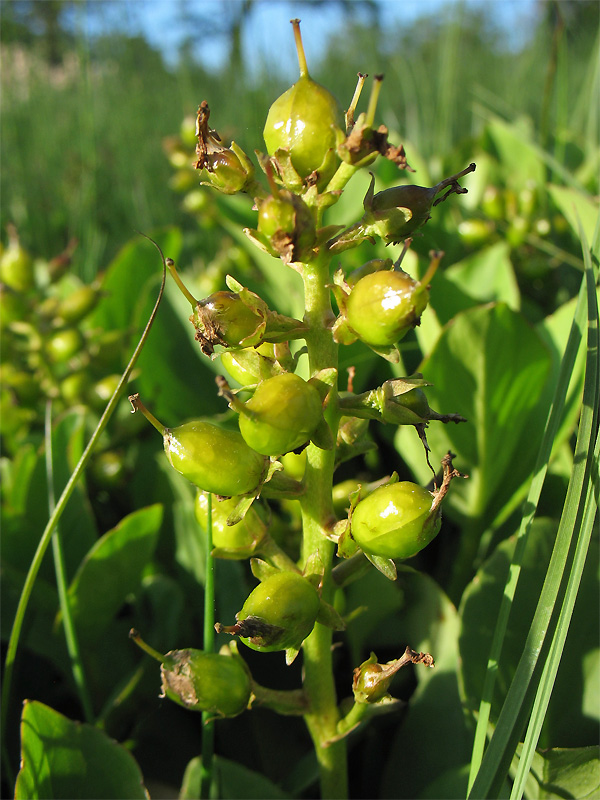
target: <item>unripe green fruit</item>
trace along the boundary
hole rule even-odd
[[[382,668],[380,664],[376,663],[367,664],[360,667],[355,677],[353,684],[353,692],[360,697],[361,702],[373,703],[379,700],[386,695],[392,678],[382,679]]]
[[[195,648],[168,652],[161,667],[162,695],[191,710],[210,712],[223,717],[232,717],[241,713],[247,708],[251,692],[251,680],[243,665],[236,658],[214,653],[206,653]]]
[[[164,438],[164,447],[168,460],[175,469],[197,486],[205,491],[224,496],[234,496],[254,491],[260,483],[267,466],[267,460],[249,447],[238,432],[226,430],[205,421],[192,421],[181,425],[173,429],[165,429]]]
[[[57,316],[65,323],[73,324],[85,318],[93,309],[97,303],[99,298],[98,291],[91,286],[82,286],[72,292],[60,302],[57,311]]]
[[[365,552],[372,555],[403,559],[413,556],[426,546],[439,532],[441,521],[439,509],[432,513],[433,497],[429,491],[413,483],[405,481],[380,487],[359,503],[354,510],[351,520],[351,535]]]
[[[27,252],[21,245],[15,232],[11,233],[9,230],[9,241],[8,245],[4,250],[0,258],[0,280],[15,291],[26,292],[32,288],[34,284],[34,275],[33,264],[31,258]]]
[[[231,377],[242,386],[253,384],[273,376],[274,370],[274,345],[269,343],[263,343],[255,348],[232,349],[224,351],[221,355],[221,363]]]
[[[259,207],[257,228],[273,245],[276,249],[288,240],[293,242],[296,252],[300,254],[314,244],[316,236],[316,230],[314,220],[308,207],[301,198],[290,192],[282,190],[276,197],[272,195],[263,200]]]
[[[429,300],[429,289],[402,271],[384,271],[369,274],[359,280],[352,290],[347,300],[346,313],[348,324],[361,340],[372,346],[388,346],[397,342],[418,323],[421,315]]]
[[[240,346],[245,339],[256,331],[263,317],[244,303],[236,293],[222,290],[214,293],[200,302],[198,306],[212,330],[208,333],[216,332],[221,340],[231,347]]]
[[[268,153],[273,157],[280,148],[287,152],[295,172],[303,179],[315,172],[319,174],[318,187],[325,186],[336,170],[340,162],[336,149],[338,141],[344,138],[345,121],[341,108],[331,93],[322,86],[311,79],[308,71],[300,34],[299,20],[292,20],[300,68],[300,79],[273,103],[268,114],[263,133]]]
[[[92,385],[88,391],[86,397],[91,407],[97,411],[102,411],[114,393],[120,380],[121,375],[113,374],[104,377]]]
[[[106,489],[112,489],[123,484],[126,474],[125,463],[122,455],[115,451],[106,451],[99,454],[92,459],[90,466],[90,470],[95,483],[99,486]]]
[[[269,155],[274,155],[279,148],[289,151],[294,170],[304,179],[317,170],[322,169],[329,152],[334,152],[337,142],[336,129],[341,131],[344,127],[343,115],[338,103],[329,91],[305,74],[289,89],[274,102],[269,110],[263,133],[265,142]],[[322,172],[321,178],[328,181],[337,167],[337,161],[333,160]]]
[[[241,521],[231,526],[227,525],[227,519],[236,507],[237,499],[233,499],[212,502],[212,542],[220,557],[234,559],[245,559],[254,553],[257,545],[264,536],[266,527],[252,506]],[[195,516],[202,527],[206,530],[208,522],[208,497],[206,493],[200,491],[197,495],[195,505]]]
[[[258,625],[256,635],[242,636],[242,641],[249,647],[255,650],[269,652],[297,648],[313,629],[320,606],[320,599],[314,586],[305,578],[299,574],[291,572],[280,572],[266,579],[257,586],[246,600],[236,618],[241,624],[245,619]],[[266,624],[263,631],[260,626],[261,622]]]
[[[240,432],[249,446],[261,454],[272,456],[281,455],[306,444],[322,418],[322,407],[320,395],[314,387],[293,373],[283,373],[260,383],[252,398],[245,405],[249,415],[240,414],[239,422]]]
[[[468,219],[461,222],[458,226],[458,232],[461,239],[466,245],[473,246],[479,246],[488,241],[493,231],[493,226],[483,220],[477,219]]]
[[[63,379],[60,384],[60,389],[61,395],[66,404],[70,406],[81,402],[85,396],[89,381],[89,375],[84,371],[72,372]]]
[[[12,322],[26,318],[28,311],[27,304],[21,293],[14,291],[4,284],[0,284],[0,328],[4,329],[9,326]]]
[[[67,361],[78,353],[82,349],[84,342],[83,336],[79,330],[74,328],[69,328],[58,332],[49,337],[46,343],[46,351],[50,360],[55,363],[59,363]]]

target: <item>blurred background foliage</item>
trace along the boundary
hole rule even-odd
[[[422,276],[431,247],[446,251],[421,326],[402,342],[402,364],[393,367],[359,344],[340,349],[341,385],[348,365],[356,366],[355,392],[420,368],[434,385],[428,395],[436,411],[465,413],[471,424],[429,431],[436,456],[450,447],[473,478],[449,494],[444,532],[393,585],[375,573],[350,587],[347,602],[351,614],[360,607],[364,586],[379,601],[355,620],[337,653],[342,697],[353,666],[374,647],[381,659],[396,657],[399,640],[435,652],[438,665],[433,679],[406,675],[396,693],[412,702],[405,727],[383,721],[369,731],[353,753],[354,796],[438,797],[437,778],[448,796],[464,797],[464,764],[469,761],[472,730],[463,709],[476,709],[485,647],[477,623],[485,606],[490,631],[498,600],[482,591],[500,585],[559,369],[583,268],[578,219],[591,242],[597,217],[599,150],[599,4],[592,2],[539,2],[529,34],[513,38],[498,24],[493,3],[451,3],[401,24],[386,18],[386,2],[285,3],[292,15],[335,9],[337,22],[320,53],[308,52],[311,74],[348,106],[358,71],[386,75],[377,115],[395,144],[403,142],[415,173],[401,173],[388,162],[373,165],[378,187],[411,181],[428,186],[476,161],[478,170],[467,179],[469,193],[439,206],[405,258],[407,271]],[[302,314],[298,275],[252,247],[240,228],[257,224],[249,198],[221,196],[201,186],[193,169],[194,113],[204,98],[225,144],[233,139],[249,153],[262,148],[262,128],[268,107],[295,78],[291,28],[274,26],[268,55],[248,44],[247,33],[259,12],[283,5],[275,2],[172,3],[187,34],[176,49],[158,48],[120,19],[129,3],[3,0],[1,35],[2,348],[3,608],[4,638],[47,515],[43,438],[45,399],[54,401],[58,493],[111,394],[153,306],[161,275],[157,252],[135,232],[150,234],[174,258],[196,298],[222,288],[229,272],[284,314]],[[193,517],[194,491],[164,463],[160,438],[121,401],[62,523],[71,590],[77,596],[76,572],[100,535],[115,539],[121,519],[154,501],[164,504],[164,522],[154,522],[125,582],[109,581],[110,562],[87,612],[93,615],[101,591],[113,600],[100,635],[82,619],[80,633],[94,708],[110,736],[129,741],[146,777],[179,787],[185,765],[200,751],[198,719],[157,699],[157,670],[139,663],[126,634],[131,624],[145,631],[161,651],[202,641],[203,544]],[[189,306],[171,282],[132,381],[164,424],[225,411],[212,382],[221,364],[201,357],[188,322]],[[308,795],[313,766],[303,724],[258,710],[219,726],[218,752],[268,776],[295,796]],[[74,719],[82,718],[59,625],[51,560],[47,556],[34,596],[14,698],[35,697]],[[551,547],[573,465],[572,438],[580,406],[582,368],[577,363],[539,512],[538,544]],[[335,480],[377,478],[393,470],[426,484],[430,477],[414,430],[371,425],[379,450],[341,469]],[[240,562],[217,563],[217,606],[223,619],[233,617],[253,581]],[[592,667],[580,670],[580,654],[596,652],[596,633],[577,622],[561,702],[572,703],[574,674],[597,687]],[[545,732],[544,745],[574,747],[594,743],[598,704],[591,688],[587,708],[574,703],[569,728],[582,734],[577,741]],[[327,221],[351,223],[360,216],[369,177],[365,170],[349,185]],[[301,670],[245,653],[259,681],[281,689],[296,686]],[[292,507],[283,503],[273,523],[274,532],[296,544],[300,525]],[[379,243],[346,252],[341,260],[346,273],[369,258],[393,255]],[[214,67],[200,54],[219,36],[227,55]],[[597,607],[597,577],[590,575],[584,617]],[[523,649],[517,636],[506,659],[509,674]],[[307,49],[319,21],[302,27]],[[541,555],[522,583],[534,586]],[[10,721],[16,733],[20,704],[15,701]],[[151,15],[153,3],[134,3],[133,7]],[[8,745],[17,765],[17,735]],[[140,527],[133,514],[124,529]],[[433,783],[422,792],[423,774]],[[64,303],[78,291],[78,304]]]
[[[282,42],[266,57],[244,45],[243,33],[259,7],[278,5],[254,0],[215,4],[180,3],[176,6],[189,33],[168,60],[140,34],[126,34],[119,31],[119,13],[126,17],[125,3],[6,0],[2,3],[1,135],[3,156],[1,221],[15,223],[24,246],[34,255],[48,257],[60,252],[73,237],[81,243],[73,258],[74,271],[89,282],[135,232],[171,223],[191,229],[175,195],[167,189],[171,172],[161,148],[162,138],[177,133],[183,117],[193,113],[204,98],[214,111],[211,121],[225,140],[234,139],[251,153],[260,141],[265,112],[273,98],[289,84],[290,74],[280,66],[283,42],[289,43],[289,30],[273,27],[273,40]],[[517,48],[494,19],[494,3],[452,3],[406,24],[388,23],[383,3],[361,2],[291,4],[300,17],[307,5],[338,6],[340,23],[329,35],[325,49],[309,64],[315,79],[325,83],[346,108],[352,95],[357,71],[386,74],[378,116],[408,147],[415,146],[437,176],[444,158],[458,146],[467,153],[493,113],[510,120],[524,119],[535,132],[535,139],[570,169],[576,169],[598,138],[598,110],[589,106],[590,91],[598,82],[597,61],[591,57],[597,47],[599,5],[595,2],[539,2],[532,34]],[[227,53],[218,71],[196,58],[203,45],[218,35]],[[102,21],[112,11],[110,30]],[[305,38],[310,41],[311,29],[305,26]],[[153,14],[152,2],[143,13]]]

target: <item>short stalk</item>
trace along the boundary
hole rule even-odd
[[[332,667],[332,630],[318,623],[303,644],[304,660],[304,692],[308,700],[309,710],[304,716],[314,744],[320,772],[322,798],[347,798],[347,758],[345,741],[332,742],[336,735],[339,718]],[[307,461],[304,481],[306,490],[300,501],[303,524],[303,563],[318,554],[323,566],[322,599],[327,602],[332,602],[334,587],[331,575],[335,545],[325,535],[334,517],[332,502],[332,489],[335,450],[325,451],[312,444],[307,449]],[[331,336],[330,327],[333,317],[327,285],[329,281],[328,260],[324,259],[303,265],[303,274],[305,293],[305,321],[309,328],[307,343],[311,374],[326,368],[337,368],[337,346]],[[335,439],[339,418],[335,379],[324,415]]]
[[[257,555],[261,556],[269,563],[283,571],[287,571],[300,572],[296,564],[275,541],[268,533],[260,543],[257,550]]]

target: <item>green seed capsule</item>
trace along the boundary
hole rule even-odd
[[[416,281],[403,271],[391,271],[387,270],[369,274],[359,280],[351,291],[347,301],[346,311],[348,324],[361,340],[372,346],[387,346],[396,343],[418,323],[421,315],[429,300],[429,289]]]
[[[380,487],[356,505],[351,520],[351,534],[360,547],[368,554],[386,557],[403,559],[413,556],[426,546],[439,532],[441,521],[439,509],[432,513],[433,497],[429,491],[413,483],[405,481]]]
[[[12,226],[8,226],[8,232],[9,238],[8,245],[3,251],[0,257],[0,280],[12,289],[19,292],[28,292],[34,285],[34,272],[32,259],[26,250],[21,246],[16,229]]]
[[[270,456],[281,455],[306,444],[322,418],[322,407],[320,395],[314,387],[293,373],[283,373],[260,383],[253,397],[244,405],[249,413],[240,415],[239,424],[241,434],[248,445],[258,452]]]
[[[255,650],[268,652],[297,648],[313,629],[320,606],[320,601],[317,591],[309,581],[299,574],[291,572],[282,572],[269,577],[257,586],[249,596],[236,618],[240,624],[254,625],[255,630],[246,635],[241,635],[242,641],[249,647]]]
[[[57,310],[57,317],[65,323],[72,324],[76,323],[85,318],[93,309],[96,305],[99,299],[99,292],[91,286],[81,286],[66,297],[60,303]]]
[[[263,133],[268,153],[273,157],[280,148],[288,152],[294,169],[302,179],[315,172],[319,172],[319,185],[327,184],[340,162],[335,149],[339,138],[343,140],[344,118],[341,108],[331,93],[310,78],[307,67],[299,31],[299,20],[292,20],[298,53],[301,73],[299,80],[273,103],[269,111]]]
[[[161,667],[162,694],[178,704],[194,711],[206,711],[222,717],[233,717],[243,712],[248,706],[251,692],[251,680],[244,667],[236,658],[194,649],[187,649],[168,652]]]
[[[223,429],[205,421],[192,421],[171,429],[166,429],[164,436],[164,449],[171,465],[186,478],[205,491],[224,496],[234,496],[254,491],[258,486],[265,472],[267,460],[249,447],[239,433]]]
[[[75,328],[70,328],[58,332],[52,335],[46,342],[46,351],[50,360],[55,363],[61,363],[67,361],[80,352],[84,344],[84,339],[80,331]]]
[[[357,702],[370,703],[376,702],[385,696],[391,682],[391,677],[387,678],[383,675],[383,671],[380,664],[366,662],[354,671],[353,690]]]
[[[258,544],[265,535],[266,527],[253,507],[248,510],[241,521],[231,526],[227,524],[227,520],[237,504],[237,498],[212,502],[212,542],[220,558],[237,559],[245,559],[254,553]],[[195,504],[195,517],[205,530],[208,523],[208,495],[203,492],[198,492]]]

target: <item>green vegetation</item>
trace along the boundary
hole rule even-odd
[[[291,105],[268,62],[244,73],[239,42],[251,2],[230,16],[231,60],[215,75],[195,64],[189,47],[172,68],[143,39],[111,34],[89,42],[82,37],[82,6],[66,3],[5,3],[2,33],[2,222],[7,232],[0,258],[2,496],[3,796],[130,798],[167,792],[182,797],[594,798],[600,790],[598,663],[598,505],[600,373],[598,358],[598,81],[598,6],[594,3],[547,3],[534,36],[517,51],[507,49],[483,12],[466,5],[398,32],[347,18],[309,74],[349,107],[357,71],[385,74],[385,81],[368,79],[347,138],[329,98],[304,75]],[[330,140],[262,135],[270,107],[272,116],[308,120],[307,137],[325,123]],[[191,115],[206,98],[201,114],[199,141]],[[277,161],[244,158],[265,149]],[[277,47],[293,47],[289,27]],[[318,90],[320,116],[308,101]]]

